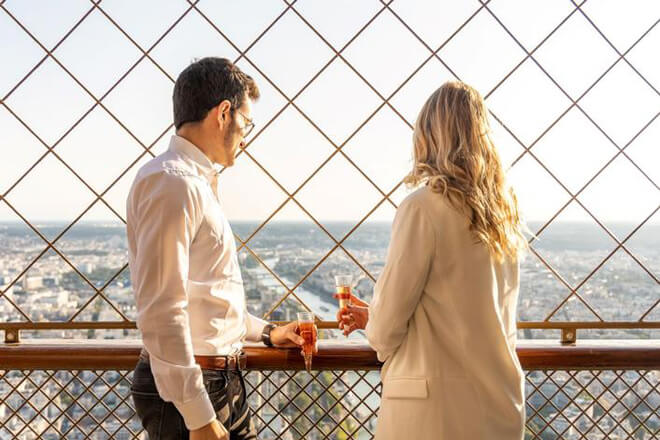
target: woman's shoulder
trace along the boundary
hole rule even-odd
[[[427,186],[423,186],[416,189],[407,196],[401,203],[399,209],[407,209],[414,208],[421,209],[428,212],[435,212],[444,211],[451,208],[451,207],[443,194],[434,192]]]
[[[406,197],[399,206],[399,210],[403,212],[410,210],[423,212],[425,216],[435,224],[449,225],[454,223],[458,227],[463,228],[468,226],[468,218],[465,214],[460,212],[455,208],[444,194],[436,192],[426,185],[415,190]]]

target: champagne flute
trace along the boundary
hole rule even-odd
[[[343,274],[335,276],[336,291],[336,295],[338,299],[339,303],[339,308],[342,309],[346,307],[351,304],[351,288],[353,279],[352,275],[348,274]]]
[[[314,328],[314,314],[310,312],[299,312],[297,314],[298,326],[300,334],[304,338],[303,350],[306,370],[311,373],[311,367],[312,357],[317,341],[317,335]]]

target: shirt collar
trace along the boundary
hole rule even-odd
[[[177,135],[173,135],[170,141],[169,150],[176,153],[184,155],[194,163],[200,171],[203,174],[209,177],[217,175],[219,171],[206,155],[199,148],[189,141],[182,137]]]

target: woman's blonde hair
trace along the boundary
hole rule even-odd
[[[417,185],[424,182],[435,192],[445,195],[453,207],[467,215],[470,221],[470,230],[480,242],[484,243],[496,260],[501,261],[506,257],[514,259],[528,246],[523,233],[516,196],[506,182],[505,174],[498,154],[491,139],[486,107],[483,99],[475,89],[459,81],[451,81],[444,84],[430,96],[422,108],[416,122],[413,138],[414,146],[414,168],[404,181],[410,185]]]

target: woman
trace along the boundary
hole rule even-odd
[[[447,82],[430,96],[419,113],[414,132],[414,167],[405,182],[414,185],[425,183],[401,203],[394,220],[386,264],[376,286],[372,303],[367,308],[356,299],[354,305],[340,311],[338,318],[346,335],[359,328],[366,328],[367,339],[384,365],[382,369],[382,398],[376,433],[376,440],[398,439],[522,439],[524,432],[524,379],[516,353],[516,305],[519,285],[518,258],[527,243],[522,233],[516,198],[505,182],[505,174],[490,136],[485,102],[474,88],[460,82]]]

